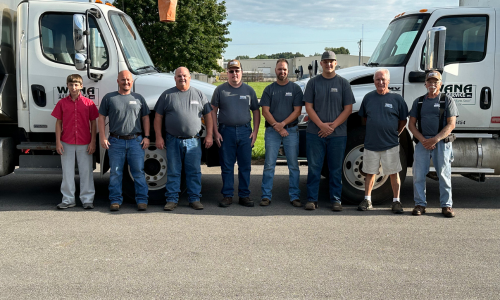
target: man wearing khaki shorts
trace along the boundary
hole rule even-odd
[[[388,87],[390,80],[390,72],[386,69],[380,69],[375,72],[374,79],[376,90],[365,95],[358,114],[366,120],[366,132],[364,146],[365,146],[362,171],[366,173],[365,186],[365,199],[358,205],[358,210],[363,211],[372,209],[371,193],[374,185],[375,175],[379,173],[380,164],[382,165],[383,173],[390,176],[391,184],[394,196],[392,207],[392,212],[399,214],[403,213],[403,208],[399,198],[400,190],[400,182],[399,173],[402,169],[400,161],[399,150],[399,142],[398,137],[406,125],[408,113],[408,108],[403,98],[399,94],[389,93]]]

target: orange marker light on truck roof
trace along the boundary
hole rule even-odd
[[[424,13],[422,12],[426,12],[429,10],[427,9],[422,9],[418,12]]]
[[[102,4],[104,3],[100,0],[96,0],[95,3]]]

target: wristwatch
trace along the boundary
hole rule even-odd
[[[150,139],[150,136],[148,135],[143,137],[144,138]]]

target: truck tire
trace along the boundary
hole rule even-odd
[[[348,133],[345,155],[342,170],[342,202],[348,204],[359,204],[364,197],[365,179],[365,173],[362,172],[362,168],[364,147],[364,142],[366,130],[365,126],[361,126]],[[381,204],[393,198],[392,189],[389,176],[387,175],[378,174],[375,178],[375,182],[372,194],[372,204]],[[399,173],[401,184],[402,185],[406,177],[407,169],[407,160],[404,148],[400,146],[400,158],[402,167],[402,171]]]
[[[161,204],[165,203],[165,194],[166,190],[165,185],[167,181],[166,167],[167,163],[166,155],[166,151],[158,149],[152,142],[149,148],[145,150],[145,155],[144,170],[148,186],[149,204]],[[127,202],[135,203],[135,191],[133,179],[129,167],[127,163],[125,163],[123,177],[122,188],[124,199]],[[181,194],[185,192],[186,186],[184,172],[182,172],[181,179]]]

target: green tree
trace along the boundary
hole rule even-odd
[[[240,60],[245,59],[249,59],[251,58],[247,55],[241,55],[239,56],[238,56],[234,59]]]
[[[125,12],[132,18],[153,61],[156,67],[163,71],[171,71],[183,65],[193,72],[198,72],[210,75],[212,70],[223,70],[217,63],[228,43],[231,39],[226,37],[229,33],[228,29],[230,22],[226,21],[227,15],[225,1],[209,0],[178,0],[175,22],[167,23],[159,22],[158,0],[136,0],[132,1],[118,0],[113,3],[118,8],[122,8],[123,1],[125,1]]]
[[[350,53],[348,49],[343,47],[336,48],[332,47],[325,47],[325,51],[332,51],[336,54],[345,54],[349,55]]]

